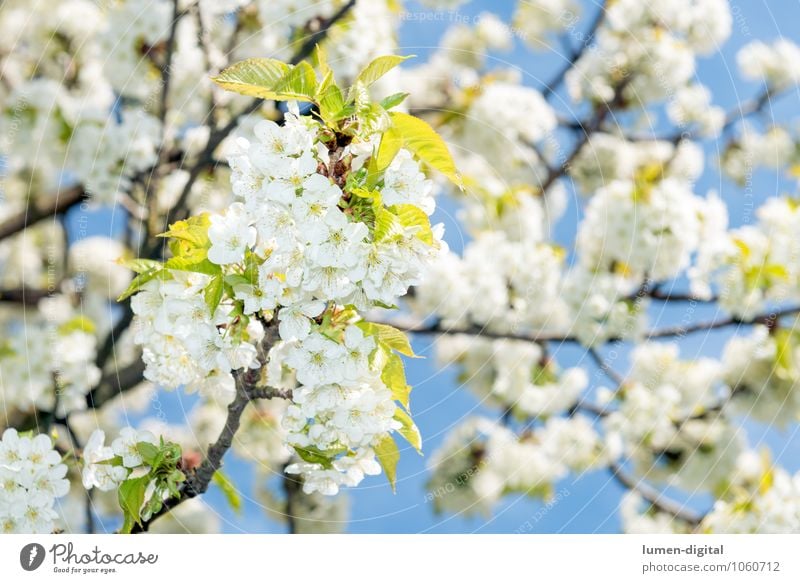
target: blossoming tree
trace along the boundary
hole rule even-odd
[[[296,533],[335,529],[346,523],[345,489],[380,473],[396,488],[399,455],[424,450],[404,366],[414,356],[409,335],[435,336],[437,360],[458,367],[462,384],[496,415],[459,419],[430,460],[429,496],[438,512],[489,514],[502,497],[514,493],[552,501],[558,479],[603,467],[628,490],[619,509],[629,532],[800,532],[800,480],[749,443],[748,422],[785,427],[800,416],[800,238],[800,203],[776,192],[745,226],[729,228],[727,206],[716,192],[697,193],[696,180],[707,170],[700,143],[716,143],[719,155],[708,167],[744,187],[757,166],[796,176],[800,160],[792,132],[761,112],[800,81],[800,49],[788,41],[750,43],[737,56],[742,77],[763,83],[763,91],[726,113],[696,75],[696,59],[715,52],[731,33],[732,15],[726,0],[615,1],[582,11],[569,0],[520,0],[509,24],[488,13],[453,24],[427,60],[396,56],[396,26],[415,15],[393,0],[133,0],[37,2],[9,0],[0,6],[3,192],[0,208],[0,318],[5,332],[0,349],[0,526],[4,532],[97,531],[99,518],[123,532],[212,531],[220,527],[200,498],[213,485],[237,508],[240,486],[223,467],[231,455],[250,462],[262,482],[279,473],[281,486],[256,489],[261,504]],[[539,89],[488,55],[522,45],[540,55],[559,37],[568,48],[564,65]],[[183,426],[142,414],[159,391],[198,393]],[[681,344],[691,335],[720,329],[731,331],[715,357],[681,356]],[[75,210],[121,215],[121,232],[89,237]],[[458,208],[464,249],[448,247],[435,205],[442,200]],[[568,207],[581,216],[570,246],[555,244],[553,230]],[[563,345],[579,346],[584,359],[569,367],[560,355]],[[431,10],[454,10],[464,2],[427,0]],[[711,495],[715,501],[701,512],[691,498]],[[678,323],[670,306],[688,306]],[[691,317],[702,303],[711,319]],[[667,497],[666,487],[684,491],[681,499]]]

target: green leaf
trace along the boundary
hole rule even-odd
[[[421,434],[408,413],[400,408],[396,408],[394,416],[394,419],[400,422],[402,426],[398,431],[422,456],[422,451]]]
[[[118,490],[118,500],[124,516],[124,523],[121,531],[124,535],[130,533],[134,524],[140,524],[140,511],[144,502],[145,492],[148,485],[151,479],[149,475],[143,476],[123,481]]]
[[[383,470],[392,488],[392,492],[396,492],[396,468],[400,458],[399,450],[393,438],[387,433],[373,448],[376,454],[377,459]]]
[[[241,496],[235,486],[231,481],[221,470],[217,470],[214,474],[212,479],[213,483],[219,487],[229,505],[237,514],[241,512],[242,506]]]
[[[77,331],[93,334],[96,328],[93,322],[89,319],[83,316],[76,316],[58,326],[58,332],[61,334],[68,334]]]
[[[385,110],[389,110],[395,107],[403,102],[410,94],[405,92],[399,92],[391,95],[381,100],[380,104]]]
[[[206,247],[210,246],[210,241],[208,237],[208,229],[210,225],[210,214],[207,212],[173,224],[167,232],[157,235],[158,237],[176,239],[188,242],[194,247]]]
[[[224,89],[248,96],[280,101],[293,100],[309,101],[314,102],[316,91],[316,77],[312,67],[306,62],[293,66],[275,59],[265,58],[251,58],[237,63],[227,68],[211,79]]]
[[[345,107],[345,101],[342,91],[335,82],[332,70],[326,72],[317,89],[316,100],[318,102],[321,116],[325,122],[332,126],[337,126],[336,122],[340,119],[339,115]]]
[[[145,442],[137,442],[136,448],[144,463],[152,467],[156,465],[156,459],[159,454],[159,448],[151,443]]]
[[[141,258],[135,258],[131,259],[119,259],[117,263],[139,274],[145,273],[153,269],[161,269],[161,264],[159,261]]]
[[[416,356],[405,333],[389,325],[362,321],[357,323],[357,326],[363,330],[366,335],[375,337],[381,343],[387,347],[407,356],[412,357]]]
[[[214,276],[209,282],[205,289],[204,294],[205,303],[209,309],[210,314],[213,316],[222,299],[224,288],[224,281],[221,273]]]
[[[207,275],[215,276],[221,272],[221,266],[214,264],[207,259],[204,254],[200,261],[196,258],[176,257],[170,258],[164,265],[165,268],[181,271],[187,271],[206,274]]]
[[[395,215],[382,207],[375,210],[375,217],[374,238],[375,242],[380,242],[402,233],[398,219]]]
[[[407,59],[412,58],[412,56],[405,57],[393,55],[379,56],[373,60],[365,67],[361,71],[356,78],[355,83],[362,83],[366,88],[370,86],[391,70]]]
[[[295,445],[294,448],[298,455],[306,462],[320,464],[329,469],[332,467],[332,460],[338,455],[347,451],[347,448],[340,448],[329,450],[321,450],[313,446],[309,446],[303,447]]]
[[[450,152],[442,139],[431,126],[421,119],[404,113],[394,111],[389,113],[394,127],[402,138],[404,147],[413,152],[417,158],[429,166],[442,173],[456,185],[463,190],[463,181],[456,168]]]
[[[140,290],[145,284],[154,279],[161,274],[165,274],[162,268],[163,267],[160,263],[158,266],[153,268],[138,275],[132,280],[128,287],[117,299],[118,302],[125,300]]]
[[[389,209],[398,217],[401,226],[408,228],[417,228],[416,236],[428,245],[433,245],[434,239],[428,216],[419,207],[408,204],[395,205]]]
[[[401,148],[403,143],[402,136],[394,128],[390,128],[382,134],[380,143],[377,150],[369,160],[367,168],[368,174],[366,183],[368,188],[374,188],[383,176],[383,172],[387,169]]]
[[[381,379],[391,392],[393,399],[401,403],[407,410],[409,407],[410,395],[412,388],[407,382],[403,363],[401,358],[396,353],[388,353],[387,360],[383,367],[381,374]]]

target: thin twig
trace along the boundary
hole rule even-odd
[[[565,79],[566,75],[592,44],[596,35],[606,16],[606,0],[599,7],[594,19],[591,24],[586,35],[578,48],[569,54],[566,62],[549,81],[545,83],[541,90],[542,95],[546,98],[552,95]]]
[[[58,192],[49,200],[39,205],[33,202],[27,206],[25,210],[0,223],[0,240],[4,239],[21,232],[30,226],[46,218],[64,213],[74,206],[84,201],[89,196],[81,186],[74,186]]]
[[[612,475],[621,485],[630,490],[637,492],[641,497],[658,510],[686,523],[691,527],[695,527],[699,525],[703,517],[685,506],[667,497],[662,493],[646,483],[633,477],[626,473],[620,464],[615,462],[609,465],[609,469]]]

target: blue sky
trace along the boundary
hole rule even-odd
[[[398,468],[397,493],[393,495],[383,476],[366,479],[360,487],[349,491],[350,517],[347,533],[507,533],[522,532],[563,533],[612,533],[620,530],[617,508],[622,490],[604,470],[567,478],[556,486],[558,501],[550,506],[521,496],[510,496],[501,503],[492,517],[437,516],[425,498],[426,460],[406,446]],[[728,109],[760,91],[758,84],[740,81],[735,66],[735,54],[742,45],[754,39],[772,40],[782,35],[800,42],[796,25],[800,16],[800,5],[795,0],[731,2],[734,17],[733,34],[718,55],[700,60],[697,75],[712,91],[715,102]],[[456,381],[457,370],[436,368],[432,338],[422,337],[414,339],[415,350],[427,358],[406,363],[410,382],[415,388],[412,397],[412,413],[423,435],[425,452],[429,457],[450,430],[464,417],[477,414],[497,416],[497,411],[485,408]],[[795,185],[772,170],[755,173],[750,194],[727,181],[721,181],[713,168],[715,143],[706,143],[707,164],[710,168],[695,187],[698,194],[716,188],[728,204],[732,226],[748,221],[750,204],[759,206],[767,196],[795,192]],[[408,20],[401,30],[400,53],[419,55],[421,60],[432,50],[450,22],[473,17],[483,11],[492,11],[508,21],[514,1],[472,1],[452,15],[434,20]],[[267,519],[257,503],[247,499],[254,480],[250,466],[230,457],[226,461],[226,471],[241,485],[245,499],[244,511],[238,517],[228,509],[219,492],[213,488],[205,498],[220,515],[226,532],[284,532],[283,525]],[[564,63],[556,44],[555,53],[533,53],[519,43],[511,54],[494,55],[498,64],[506,62],[521,69],[525,84],[539,88]],[[752,424],[746,424],[752,446],[768,445],[779,462],[793,471],[800,468],[800,439],[794,426],[782,432]],[[682,344],[683,356],[717,355],[728,333],[723,331],[688,337]],[[579,364],[587,368],[593,387],[608,383],[578,348],[563,346],[555,353],[563,367]],[[193,400],[179,392],[161,395],[160,405],[172,421],[180,423]],[[574,236],[578,211],[574,200],[554,232],[556,240],[568,245]],[[798,114],[798,94],[793,92],[767,107],[778,120],[791,120]],[[685,315],[682,307],[659,311],[658,324],[675,323]],[[90,221],[89,231],[107,234],[113,230],[105,213]],[[572,106],[562,90],[551,101],[560,112],[569,114]],[[714,318],[714,309],[700,306],[695,313],[696,319]],[[598,2],[592,0],[581,2],[586,15],[595,13]],[[455,224],[447,221],[451,241],[461,240]],[[692,502],[699,510],[707,506],[711,500],[698,498]],[[416,3],[407,3],[407,11],[423,10]],[[617,368],[624,368],[624,351]],[[120,216],[113,221],[119,227]]]

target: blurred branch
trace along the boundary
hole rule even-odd
[[[420,334],[443,335],[464,335],[477,336],[489,339],[501,339],[531,342],[579,343],[578,338],[560,333],[534,331],[529,333],[507,332],[498,332],[476,325],[465,327],[446,326],[440,321],[430,323],[407,317],[397,317],[384,320],[371,320],[377,323],[387,324],[405,332]],[[761,324],[771,327],[775,326],[780,318],[800,313],[800,306],[794,306],[760,314],[746,321],[733,317],[728,317],[717,320],[703,321],[688,325],[652,329],[644,335],[644,339],[680,337],[693,333],[735,326]],[[608,338],[604,344],[626,340],[619,338]]]
[[[143,374],[146,367],[140,357],[124,368],[113,371],[103,375],[97,386],[89,392],[86,398],[87,402],[87,407],[91,409],[98,409],[111,399],[132,389],[143,381]]]
[[[591,46],[598,31],[605,19],[607,0],[604,0],[599,7],[594,19],[590,25],[588,30],[579,47],[568,54],[566,62],[549,81],[545,83],[541,90],[542,95],[546,98],[550,97],[565,79],[566,75],[583,55],[587,49]]]
[[[613,477],[624,487],[637,493],[646,501],[659,511],[667,514],[678,520],[685,522],[692,527],[696,527],[701,523],[703,516],[693,511],[682,504],[667,497],[659,491],[641,480],[638,480],[626,473],[620,464],[615,462],[609,465],[609,469]]]
[[[738,122],[743,120],[755,114],[762,112],[765,106],[770,103],[773,98],[777,99],[782,96],[785,92],[776,92],[768,86],[761,94],[742,103],[736,106],[726,113],[725,121],[719,133],[723,133],[729,129]],[[661,136],[639,135],[625,136],[626,140],[634,142],[641,141],[666,141],[676,145],[683,141],[700,139],[702,137],[696,134],[696,130],[686,130],[672,134]]]
[[[583,132],[570,152],[564,161],[554,168],[550,168],[547,175],[540,186],[540,192],[546,194],[547,190],[560,178],[566,175],[574,161],[588,142],[592,134],[599,130],[608,116],[615,109],[624,104],[623,92],[625,88],[630,82],[632,78],[628,77],[620,83],[616,89],[615,96],[611,101],[597,105],[592,119],[584,126],[582,126]]]
[[[87,199],[88,195],[80,185],[58,191],[53,198],[38,205],[32,202],[28,206],[24,211],[0,223],[0,240],[7,238],[20,232],[46,218],[62,214],[71,208]]]
[[[46,290],[22,287],[20,288],[15,288],[0,290],[0,302],[11,303],[17,303],[25,306],[30,305],[36,305],[42,299],[49,297],[53,292]]]

